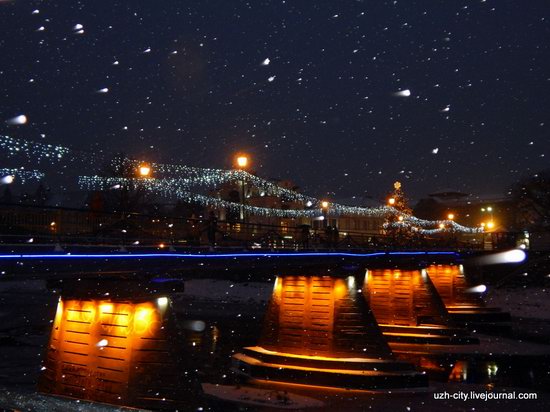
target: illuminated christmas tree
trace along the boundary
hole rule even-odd
[[[405,215],[412,215],[412,210],[408,205],[408,201],[402,189],[402,184],[398,181],[396,181],[393,186],[393,190],[388,197],[388,206],[393,208],[393,212],[388,214],[384,225],[386,233],[390,238],[392,244],[398,244],[402,245],[408,243],[414,237],[414,233],[412,233],[409,226],[404,224],[403,222]]]
[[[402,190],[402,184],[398,181],[396,181],[393,186],[394,190],[390,194],[388,200],[388,205],[396,209],[399,213],[403,214],[412,215],[412,209],[408,205],[408,200],[405,196]]]

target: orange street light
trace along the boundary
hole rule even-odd
[[[139,167],[138,172],[139,170],[139,175],[142,177],[149,177],[149,176],[151,172],[151,168],[149,165],[145,164],[141,164]]]
[[[327,218],[328,216],[328,212],[329,202],[325,200],[321,202],[322,214],[323,227],[326,228],[327,228],[328,222]]]
[[[398,221],[402,222],[404,219],[404,217],[400,215],[398,218]]]
[[[241,154],[236,157],[236,164],[239,169],[243,169],[247,167],[249,162],[249,160],[248,156],[244,154]]]
[[[440,223],[439,226],[440,229],[444,229],[445,227],[444,223]]]
[[[487,226],[488,229],[493,229],[495,225],[494,226],[494,222],[490,221],[491,222],[488,222],[486,226]]]
[[[447,217],[449,221],[450,220],[452,220],[456,217],[455,216],[453,213],[449,213]]]
[[[393,206],[394,205],[396,201],[395,198],[389,198],[388,200],[388,204]]]
[[[241,200],[240,211],[240,220],[244,223],[246,218],[245,213],[245,181],[244,177],[240,182],[241,184],[241,192],[240,196]],[[248,155],[241,153],[236,156],[235,161],[237,169],[242,170],[246,169],[249,164],[249,159]]]

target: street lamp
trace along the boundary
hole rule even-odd
[[[248,167],[249,163],[249,159],[248,155],[244,154],[238,154],[236,157],[235,162],[237,169],[243,171]],[[244,224],[245,218],[245,208],[244,210],[245,202],[245,182],[244,177],[241,181],[241,196],[240,219]]]
[[[482,213],[487,212],[490,214],[490,219],[493,220],[493,207],[491,206],[487,206],[489,207],[485,207],[481,208],[481,211]]]
[[[144,178],[149,177],[151,173],[151,167],[147,164],[141,164],[139,167],[138,171],[140,176]]]
[[[396,200],[394,199],[396,198],[391,197],[393,198],[389,198],[388,200],[388,204],[391,206],[395,205]]]
[[[329,204],[329,202],[327,201],[322,201],[321,204],[323,219],[323,226],[325,229],[328,225],[327,219],[327,215]]]
[[[449,213],[447,216],[448,220],[454,220],[455,216],[453,213]]]
[[[239,169],[243,169],[247,167],[249,158],[245,155],[238,155],[236,159],[236,163]]]

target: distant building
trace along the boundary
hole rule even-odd
[[[326,219],[320,208],[314,216],[293,218],[247,214],[246,223],[252,224],[270,225],[279,229],[284,233],[286,228],[309,226],[313,230],[323,232],[327,225],[338,229],[340,237],[354,234],[365,235],[378,235],[383,233],[383,225],[385,221],[384,217],[361,216],[355,214],[334,216],[329,215]],[[281,197],[264,193],[261,189],[247,185],[243,187],[234,183],[227,183],[210,194],[221,199],[236,203],[241,203],[244,190],[245,205],[275,209],[309,209],[301,201],[285,200]],[[381,207],[381,203],[370,198],[352,197],[354,198],[339,199],[334,202],[347,206],[366,207]],[[241,219],[238,212],[225,208],[215,210],[220,221],[239,223]],[[300,189],[289,180],[278,180],[272,179],[271,181],[281,187],[298,193]]]
[[[419,218],[430,220],[445,220],[451,215],[456,222],[462,225],[472,227],[477,227],[484,226],[488,231],[499,232],[516,231],[514,204],[510,197],[499,195],[487,195],[477,196],[450,189],[444,190],[432,193],[426,198],[420,199],[414,208],[413,214]]]
[[[342,215],[335,219],[329,219],[329,223],[333,226],[337,227],[342,234],[348,234],[353,235],[354,233],[370,235],[379,235],[383,233],[383,225],[385,222],[385,217],[380,217],[353,215]],[[374,208],[384,206],[381,202],[369,197],[351,197],[353,198],[338,199],[336,203],[348,206],[351,206],[367,208]]]

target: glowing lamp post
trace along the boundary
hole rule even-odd
[[[240,170],[241,168],[241,170],[246,168],[248,164],[248,157],[245,155],[239,155],[236,160],[237,165]]]
[[[144,178],[146,178],[150,176],[151,172],[151,168],[150,166],[146,164],[142,164],[141,166],[140,164],[138,171],[140,176]]]
[[[245,154],[238,154],[235,160],[235,163],[238,170],[244,171],[248,167],[249,163],[249,157]],[[244,224],[245,218],[245,183],[244,178],[241,181],[241,196],[240,219]]]
[[[489,221],[492,222],[494,218],[493,211],[494,210],[492,206],[487,206],[489,207],[485,207],[481,208],[481,210],[482,214],[486,212],[489,214]]]
[[[323,201],[322,200],[321,205],[323,220],[323,227],[326,228],[328,224],[327,221],[328,210],[329,206],[329,202],[327,201]]]
[[[388,205],[390,206],[394,206],[396,201],[395,198],[391,197],[393,198],[389,198],[388,201]]]
[[[454,220],[455,216],[453,213],[449,213],[447,216],[448,220]]]

